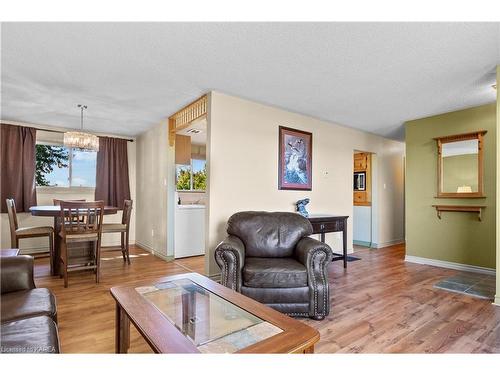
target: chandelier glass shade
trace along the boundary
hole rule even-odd
[[[82,132],[64,132],[64,146],[70,148],[68,147],[76,148],[93,151],[99,151],[99,138],[93,134]]]
[[[94,151],[99,151],[99,138],[95,135],[88,133],[83,132],[83,111],[88,107],[85,105],[79,105],[78,106],[81,110],[81,127],[80,131],[73,131],[64,133],[64,138],[63,142],[65,147],[77,148],[85,150]]]

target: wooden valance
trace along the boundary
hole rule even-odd
[[[186,106],[169,117],[169,143],[172,147],[175,143],[175,136],[177,132],[189,126],[189,124],[193,121],[206,116],[207,112],[207,106],[208,100],[207,95],[203,95],[203,96]]]

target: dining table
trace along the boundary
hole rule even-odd
[[[34,206],[30,207],[30,211],[32,216],[48,217],[53,217],[54,221],[54,251],[50,258],[51,266],[51,272],[52,276],[60,275],[60,267],[61,245],[61,237],[58,235],[61,231],[61,222],[62,224],[61,215],[61,209],[59,205],[56,206],[52,205],[44,205],[42,206]],[[118,207],[109,206],[105,206],[104,209],[103,215],[110,215],[115,214],[119,211]]]

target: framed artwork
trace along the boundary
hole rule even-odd
[[[279,129],[278,188],[281,190],[312,190],[312,133],[302,131],[280,126]]]

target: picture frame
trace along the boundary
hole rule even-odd
[[[278,190],[301,190],[308,191],[312,190],[312,133],[279,125],[279,136],[278,175]]]

